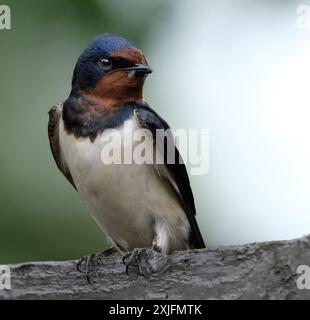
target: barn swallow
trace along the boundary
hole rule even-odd
[[[162,254],[169,254],[173,251],[192,248],[206,248],[196,221],[194,199],[185,165],[180,161],[171,164],[165,160],[163,164],[107,164],[102,161],[100,150],[103,146],[103,138],[108,128],[123,131],[125,121],[129,122],[136,128],[144,128],[153,133],[146,145],[156,151],[157,146],[155,137],[157,129],[169,129],[168,125],[143,99],[143,88],[146,77],[152,72],[143,53],[128,41],[116,35],[105,34],[96,38],[80,56],[74,68],[71,91],[68,98],[50,109],[49,114],[48,132],[51,149],[58,168],[80,194],[93,218],[104,233],[113,247],[106,252],[117,251],[124,254],[136,248],[151,247]],[[114,146],[115,150],[130,148],[121,141]],[[181,159],[177,147],[173,145],[177,159]]]

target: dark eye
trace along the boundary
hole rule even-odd
[[[111,59],[104,57],[105,58],[101,58],[98,63],[100,67],[104,70],[108,70],[111,69],[112,65],[112,63]]]

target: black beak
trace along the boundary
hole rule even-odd
[[[145,74],[149,74],[153,72],[151,68],[149,66],[142,64],[137,64],[133,67],[131,68],[127,68],[130,70],[134,70],[138,72],[141,72]]]
[[[153,72],[151,68],[149,66],[142,64],[136,64],[132,67],[131,67],[119,69],[119,71],[126,71],[131,72],[129,71],[134,71],[145,74],[149,74]]]

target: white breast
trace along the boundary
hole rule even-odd
[[[129,164],[105,164],[101,157],[103,148],[107,144],[104,140],[106,132],[91,142],[89,138],[77,138],[65,131],[63,122],[60,121],[60,147],[73,179],[76,186],[86,204],[88,209],[99,226],[105,233],[114,246],[121,250],[131,250],[137,247],[150,247],[157,234],[157,246],[161,248],[163,253],[168,253],[173,250],[186,248],[186,240],[188,236],[189,224],[185,214],[173,190],[165,184],[158,174],[153,165]],[[122,139],[114,152],[132,152],[132,146]],[[134,116],[130,120],[133,128],[138,128],[138,123]],[[151,137],[144,144],[149,148],[153,148],[153,141]],[[123,136],[124,126],[117,129]]]

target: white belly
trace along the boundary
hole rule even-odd
[[[150,247],[156,234],[158,239],[157,244],[165,254],[177,249],[185,249],[189,228],[189,224],[185,214],[175,194],[171,189],[166,187],[163,181],[156,172],[153,165],[127,164],[105,164],[102,160],[102,149],[106,144],[100,135],[92,142],[87,138],[78,138],[67,134],[61,120],[60,125],[60,144],[64,159],[68,166],[75,184],[93,217],[109,239],[119,250],[131,250],[138,247]],[[132,145],[125,145],[123,139],[115,152],[128,152]],[[145,143],[153,149],[153,142],[151,138]],[[134,116],[131,121],[134,127],[138,126]],[[123,133],[123,127],[118,130]]]

